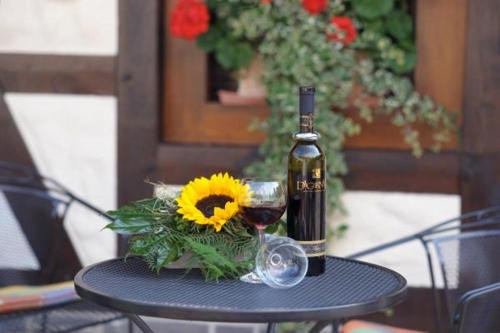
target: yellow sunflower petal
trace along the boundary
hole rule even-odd
[[[209,178],[201,177],[191,181],[182,188],[180,196],[176,200],[178,207],[177,213],[185,219],[198,224],[208,225],[212,225],[217,232],[221,230],[224,224],[231,220],[238,212],[242,204],[246,202],[249,194],[248,185],[242,184],[239,180],[234,178],[226,172],[214,174]],[[229,201],[221,201],[221,207],[214,206],[212,216],[205,216],[203,212],[198,208],[198,203],[202,200],[213,196],[226,196],[225,200],[230,199]],[[206,209],[199,207],[206,213],[211,211],[210,206]]]

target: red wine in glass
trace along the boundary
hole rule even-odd
[[[245,206],[241,207],[241,213],[244,220],[249,224],[253,225],[257,228],[263,228],[274,223],[280,219],[286,209],[286,205],[276,206],[269,206],[263,205],[261,206]]]
[[[281,181],[274,179],[244,179],[243,184],[248,188],[248,197],[243,205],[240,206],[240,213],[245,222],[255,227],[257,231],[259,242],[259,252],[265,242],[265,227],[278,221],[286,209],[286,191]],[[255,283],[263,283],[256,270],[255,270],[241,277],[241,281]]]

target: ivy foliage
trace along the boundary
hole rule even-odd
[[[231,30],[229,18],[237,16],[252,5],[251,3],[236,1],[206,0],[206,3],[211,12],[217,14],[212,16],[209,30],[204,34],[197,38],[197,45],[207,52],[213,52],[218,63],[225,69],[231,71],[236,71],[240,69],[245,68],[250,64],[255,54],[255,44],[246,39],[238,38]]]
[[[390,13],[393,8],[394,4],[394,0],[352,0],[352,6],[356,14],[363,18],[368,19],[375,19],[381,17]]]
[[[418,157],[424,154],[416,124],[424,124],[433,129],[433,141],[432,150],[437,151],[455,132],[455,113],[447,111],[430,98],[417,92],[407,74],[412,72],[417,60],[412,21],[406,0],[330,0],[326,9],[319,15],[312,15],[305,11],[299,0],[274,0],[270,3],[262,3],[256,0],[207,0],[217,22],[223,22],[225,31],[232,39],[248,44],[264,63],[264,80],[267,90],[267,98],[272,111],[271,115],[265,122],[255,122],[252,126],[267,133],[267,139],[260,147],[261,160],[249,166],[246,170],[249,175],[284,177],[291,143],[291,134],[297,130],[297,89],[299,85],[316,85],[316,129],[322,135],[321,144],[327,154],[327,179],[329,207],[334,210],[342,209],[340,195],[345,189],[341,178],[348,170],[342,148],[347,137],[360,134],[362,125],[353,121],[346,112],[334,112],[342,109],[351,111],[353,106],[365,122],[372,122],[377,114],[390,117],[392,124],[401,129],[402,139],[412,150],[414,155]],[[335,16],[348,16],[353,20],[358,34],[356,41],[349,45],[332,42],[326,36],[333,28],[329,21]],[[243,51],[239,64],[247,63],[247,55]]]
[[[185,220],[177,213],[177,205],[174,198],[159,199],[155,197],[134,202],[106,213],[115,220],[107,225],[108,228],[122,234],[131,235],[129,251],[128,255],[135,255],[143,257],[153,271],[159,272],[161,268],[165,267],[185,255],[189,255],[188,267],[199,267],[207,280],[217,280],[223,278],[237,278],[252,269],[256,248],[256,239],[253,234],[252,228],[243,223],[239,218],[233,218],[230,222],[226,223],[220,232],[215,232],[213,228],[196,224]]]

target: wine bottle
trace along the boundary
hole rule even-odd
[[[318,144],[319,134],[315,132],[313,127],[314,115],[314,104],[315,88],[311,86],[299,87],[300,129],[294,136],[295,143],[289,154],[288,167],[288,197],[287,222],[288,236],[298,241],[304,249],[308,257],[308,276],[321,275],[325,270],[325,258],[326,254],[325,233],[325,156]]]

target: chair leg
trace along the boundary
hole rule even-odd
[[[266,333],[275,333],[277,324],[275,323],[268,323],[268,324],[267,328]]]
[[[131,317],[127,317],[127,323],[128,329],[128,333],[133,333],[134,328],[133,327],[133,321],[129,318]]]
[[[47,314],[48,313],[44,312],[42,314],[42,326],[41,328],[43,333],[46,333],[47,331]]]
[[[140,328],[143,333],[154,333],[152,329],[138,316],[134,314],[126,314],[129,319],[137,326]]]
[[[330,324],[332,325],[332,331],[330,332],[335,333],[340,333],[341,331],[342,322],[340,321],[334,321]]]
[[[309,333],[318,333],[322,331],[323,329],[331,324],[331,322],[327,321],[319,321],[310,329]]]
[[[436,284],[435,275],[433,267],[433,263],[431,254],[428,246],[424,239],[420,237],[419,239],[423,245],[426,255],[428,267],[430,275],[431,283],[431,287],[434,299],[433,305],[435,326],[436,332],[441,332],[441,325],[442,321],[441,316],[441,304],[438,289]]]

